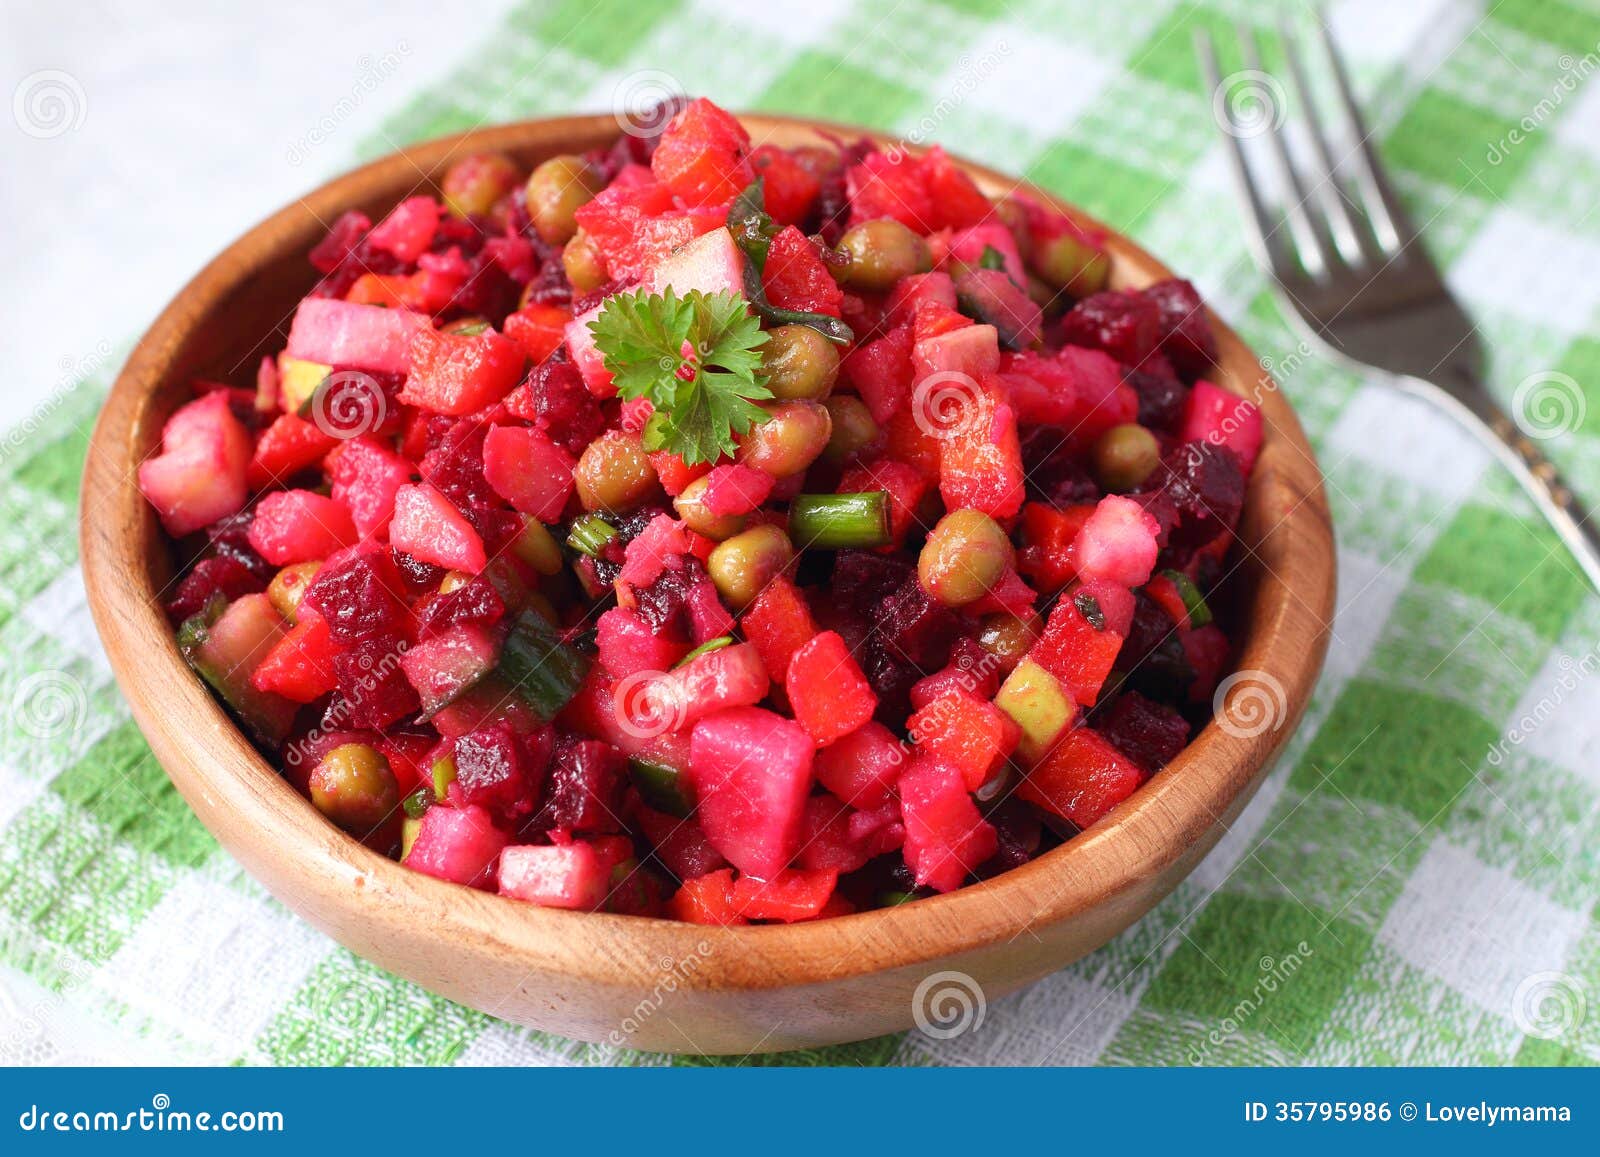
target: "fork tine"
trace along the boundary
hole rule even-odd
[[[1290,235],[1302,265],[1314,280],[1323,280],[1329,272],[1328,255],[1306,208],[1308,197],[1302,181],[1290,155],[1280,125],[1283,109],[1269,108],[1264,132],[1267,137],[1274,168],[1288,190],[1283,209]],[[1264,69],[1258,36],[1254,30],[1238,25],[1236,31],[1242,46],[1246,67],[1267,81],[1265,96],[1269,103],[1277,101],[1276,81]]]
[[[1263,205],[1252,175],[1240,138],[1219,124],[1227,145],[1227,158],[1237,194],[1248,210],[1254,229],[1247,232],[1247,237],[1259,263],[1264,270],[1275,273],[1278,263],[1273,242],[1274,226]],[[1220,69],[1214,43],[1207,29],[1197,25],[1194,36],[1195,46],[1205,86],[1208,91],[1216,93],[1221,87]]]
[[[1343,59],[1329,31],[1325,14],[1318,13],[1316,23],[1324,50],[1329,59],[1344,113],[1356,135],[1358,143],[1353,158],[1354,174],[1377,242],[1385,255],[1392,257],[1399,254],[1405,243],[1400,226],[1403,215],[1385,177],[1381,162],[1370,142],[1370,134],[1353,94]]]
[[[1281,19],[1279,33],[1294,88],[1303,111],[1313,149],[1321,168],[1313,187],[1313,194],[1319,199],[1335,247],[1349,266],[1358,267],[1365,263],[1367,256],[1348,208],[1322,120],[1312,94],[1300,56],[1297,38],[1286,19]]]

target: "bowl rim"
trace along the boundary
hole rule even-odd
[[[369,187],[400,188],[466,150],[565,151],[617,133],[613,116],[599,114],[518,121],[413,144],[330,180],[241,235],[180,290],[138,342],[110,390],[90,441],[80,508],[81,559],[91,608],[123,693],[171,780],[224,847],[251,870],[267,856],[294,856],[304,870],[284,902],[343,940],[322,914],[331,908],[356,909],[373,934],[438,935],[441,927],[491,950],[519,954],[529,968],[612,986],[657,981],[663,959],[703,958],[681,986],[756,990],[824,982],[977,952],[1095,907],[1169,869],[1242,807],[1299,722],[1321,669],[1334,606],[1335,560],[1329,513],[1313,451],[1283,393],[1233,331],[1211,314],[1229,378],[1246,365],[1256,380],[1267,432],[1246,499],[1245,525],[1253,528],[1247,552],[1259,567],[1236,671],[1262,671],[1277,682],[1274,727],[1231,734],[1210,720],[1173,764],[1151,778],[1105,820],[1035,860],[987,880],[914,903],[799,924],[708,927],[663,919],[547,909],[433,879],[379,855],[333,829],[251,745],[207,687],[184,664],[156,598],[148,563],[163,537],[133,477],[142,449],[158,443],[161,417],[155,400],[187,335],[262,263],[283,257],[285,236],[303,228],[307,211],[329,222]],[[953,158],[987,190],[1021,189],[1105,235],[1116,284],[1143,284],[1172,274],[1136,243],[1048,192],[984,166]],[[754,137],[859,136],[907,149],[883,133],[810,118],[737,113]],[[616,950],[595,952],[597,936]],[[1293,558],[1293,582],[1280,571]]]

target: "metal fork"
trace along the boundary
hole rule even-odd
[[[1285,143],[1276,96],[1284,87],[1263,69],[1258,34],[1239,27],[1248,81],[1263,88],[1254,98],[1267,115],[1256,129],[1265,137],[1269,162],[1286,191],[1280,227],[1264,202],[1231,111],[1226,125],[1219,111],[1223,92],[1215,46],[1204,28],[1196,31],[1196,47],[1205,84],[1218,107],[1236,190],[1252,225],[1250,243],[1257,261],[1275,282],[1281,298],[1312,344],[1335,357],[1390,373],[1399,388],[1444,410],[1479,437],[1512,472],[1574,556],[1595,588],[1600,591],[1600,536],[1585,509],[1538,446],[1496,402],[1482,380],[1483,357],[1474,326],[1417,240],[1417,231],[1392,190],[1353,96],[1345,66],[1323,19],[1315,20],[1346,120],[1361,143],[1338,161],[1312,98],[1294,34],[1285,21],[1278,31],[1311,148],[1311,162],[1296,162]],[[1354,187],[1347,190],[1340,173],[1347,172]]]

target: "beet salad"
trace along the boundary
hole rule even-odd
[[[199,380],[138,475],[182,566],[164,597],[181,652],[281,773],[334,825],[413,870],[538,905],[726,924],[803,920],[910,902],[1016,867],[1098,822],[1179,754],[1206,719],[1231,646],[1209,610],[1263,431],[1257,408],[1207,381],[1217,349],[1203,304],[1185,280],[1114,290],[1101,235],[1022,192],[992,198],[938,148],[919,154],[843,140],[791,148],[755,141],[734,117],[703,98],[667,109],[658,131],[524,168],[504,154],[461,155],[431,193],[409,196],[376,221],[349,211],[308,254],[318,275],[250,386]]]

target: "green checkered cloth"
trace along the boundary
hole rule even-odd
[[[1192,28],[1209,26],[1229,45],[1235,19],[1271,29],[1283,6],[1248,0],[904,0],[900,3],[566,0],[520,7],[453,76],[418,95],[363,146],[362,155],[479,124],[612,104],[670,77],[725,104],[862,122],[1021,173],[1127,230],[1196,281],[1279,373],[1321,456],[1339,535],[1341,602],[1326,673],[1287,755],[1219,848],[1157,909],[1110,945],[1020,994],[990,1002],[981,1026],[945,1040],[920,1032],[781,1058],[792,1063],[913,1064],[1587,1064],[1600,1061],[1600,661],[1600,604],[1508,478],[1444,418],[1366,378],[1305,355],[1248,258],[1212,114],[1193,59]],[[106,374],[60,392],[0,449],[0,755],[0,1029],[4,1060],[112,1059],[274,1064],[667,1063],[665,1058],[527,1032],[440,999],[357,958],[303,924],[241,873],[187,811],[150,754],[112,682],[84,606],[75,541],[79,471]],[[1397,184],[1485,335],[1492,378],[1506,403],[1524,381],[1568,387],[1570,407],[1600,410],[1600,80],[1600,2],[1585,0],[1473,3],[1348,0],[1331,11]],[[1600,447],[1582,424],[1546,444],[1583,490],[1600,500]]]

